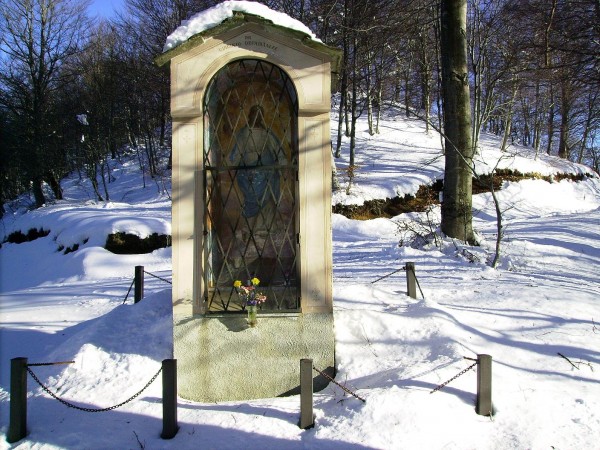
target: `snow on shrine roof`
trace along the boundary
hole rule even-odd
[[[307,34],[314,41],[321,42],[308,27],[299,21],[283,13],[275,11],[262,4],[249,1],[226,1],[193,16],[188,20],[184,20],[178,28],[168,36],[165,44],[163,48],[163,53],[168,51],[180,45],[196,34],[201,33],[214,27],[220,24],[227,19],[233,17],[235,11],[259,16],[272,22],[277,25]]]

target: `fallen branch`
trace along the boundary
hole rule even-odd
[[[578,367],[574,364],[573,363],[570,359],[563,355],[562,353],[558,352],[559,357],[560,356],[569,362],[575,369],[579,370],[579,367]]]
[[[138,434],[134,431],[133,432],[135,436],[139,446],[141,450],[144,450],[145,448],[145,443],[142,443],[139,438]]]

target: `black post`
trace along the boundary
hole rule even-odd
[[[407,262],[406,265],[407,287],[407,295],[415,299],[417,298],[416,289],[416,285],[415,262]]]
[[[162,439],[172,439],[177,433],[179,428],[177,422],[177,359],[166,359],[162,361],[163,404],[163,430],[161,436]]]
[[[300,359],[300,420],[299,427],[302,429],[312,428],[314,426],[313,403],[313,376],[312,378],[313,363],[312,359]]]
[[[27,365],[28,359],[24,357],[11,358],[10,400],[10,419],[9,428],[7,434],[7,442],[12,443],[16,442],[24,438],[27,433]]]
[[[480,415],[489,416],[493,415],[492,394],[492,359],[491,355],[482,354],[478,355],[477,386],[477,398],[476,413]]]
[[[134,303],[137,303],[143,299],[144,295],[144,266],[135,266],[135,276],[134,281],[135,279],[134,296]]]

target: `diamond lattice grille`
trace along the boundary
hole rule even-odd
[[[205,198],[204,296],[210,312],[242,311],[243,305],[232,285],[235,280],[245,281],[255,277],[261,280],[261,291],[269,297],[262,309],[294,311],[299,309],[299,288],[297,244],[298,235],[297,214],[297,102],[295,90],[288,76],[275,65],[260,60],[241,60],[230,63],[220,70],[211,81],[205,99],[205,141],[204,150]]]

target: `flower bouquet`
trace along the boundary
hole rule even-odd
[[[234,283],[234,287],[237,291],[239,296],[242,298],[244,307],[248,313],[248,324],[252,327],[256,326],[257,322],[257,308],[258,304],[263,303],[267,300],[267,297],[260,292],[257,291],[257,287],[261,281],[258,278],[254,277],[244,286],[241,281],[237,280]]]

